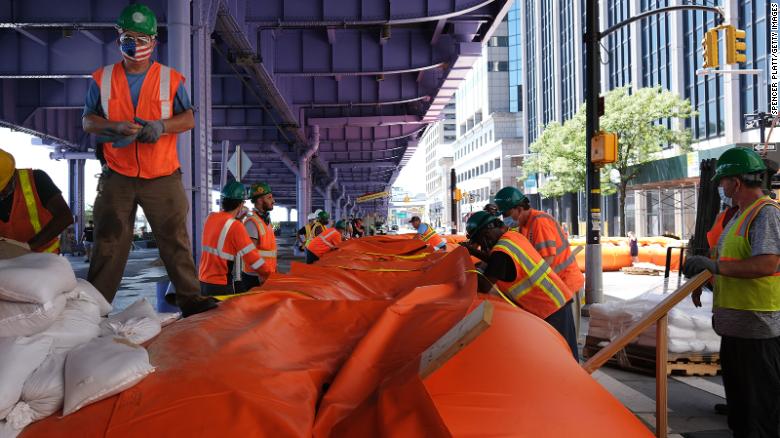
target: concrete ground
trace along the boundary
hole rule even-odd
[[[714,413],[713,406],[717,403],[725,403],[721,377],[676,377],[669,378],[669,423],[671,436],[694,438],[711,438],[730,437],[725,416]],[[655,380],[653,376],[629,372],[606,366],[594,373],[594,378],[599,382],[653,430],[655,422]],[[122,309],[141,297],[147,298],[153,306],[157,303],[156,290],[157,282],[167,280],[165,269],[160,264],[157,251],[153,249],[139,249],[131,252],[122,282],[114,302],[115,312]],[[652,288],[665,287],[671,292],[675,289],[679,281],[676,275],[665,283],[662,276],[628,275],[616,272],[610,272],[603,275],[604,297],[606,301],[631,299]],[[290,246],[292,240],[280,239],[279,272],[288,272],[291,261],[304,261],[301,257],[293,256]],[[78,277],[87,278],[88,265],[83,257],[68,257]],[[584,345],[587,328],[588,318],[583,318],[580,334],[580,346]]]

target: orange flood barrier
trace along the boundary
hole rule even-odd
[[[134,387],[61,419],[56,415],[27,427],[22,437],[179,437],[183,436],[354,437],[381,436],[428,437],[502,435],[528,437],[553,436],[603,437],[650,436],[649,430],[575,363],[563,339],[542,320],[497,300],[490,299],[495,309],[491,326],[424,381],[418,374],[421,353],[450,329],[485,297],[475,295],[476,279],[467,251],[460,247],[447,254],[432,253],[410,238],[380,238],[354,239],[313,265],[294,264],[290,275],[276,275],[252,293],[223,302],[218,309],[174,323],[146,346],[157,371]]]

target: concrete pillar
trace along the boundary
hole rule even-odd
[[[337,199],[335,205],[334,212],[334,216],[337,220],[342,218],[342,211],[341,206],[344,196],[344,192],[342,189],[341,193]]]
[[[288,207],[286,211],[287,211],[287,222],[290,222],[291,220],[291,218],[292,208]]]
[[[723,77],[723,101],[726,103],[730,102],[734,104],[724,104],[724,135],[723,144],[729,144],[737,143],[741,133],[740,92],[739,75],[724,74]],[[737,0],[728,0],[723,3],[726,16],[726,23],[738,23],[739,17],[738,3]],[[722,52],[721,59],[725,59],[725,44],[720,44],[720,49]],[[716,80],[717,75],[710,75],[711,80]],[[730,66],[726,69],[734,69],[734,66]]]
[[[86,159],[74,159],[68,161],[69,182],[68,189],[68,204],[75,218],[74,231],[77,241],[80,241],[85,224],[84,213],[85,209],[84,188],[85,166]]]
[[[167,9],[167,36],[168,40],[167,51],[168,65],[183,74],[187,79],[192,78],[191,71],[191,52],[192,54],[190,0],[168,2]],[[194,207],[191,195],[193,191],[193,149],[191,132],[186,132],[177,135],[177,148],[182,174],[182,182],[191,204],[188,214],[189,234],[191,241],[195,235],[200,233],[200,229],[195,229],[193,219]],[[185,84],[188,94],[192,96],[192,83],[188,79]],[[196,249],[201,245],[193,245]]]
[[[637,21],[629,25],[630,33],[630,48],[631,54],[630,65],[633,88],[635,91],[643,86],[642,74],[643,70],[642,43],[642,36],[641,29],[642,21]],[[628,18],[639,13],[641,9],[641,0],[631,0],[629,4]],[[667,20],[670,15],[674,14],[667,14]],[[612,233],[613,237],[617,233]],[[683,15],[679,13],[677,15]]]

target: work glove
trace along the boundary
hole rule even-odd
[[[717,261],[705,256],[689,256],[686,260],[683,269],[683,273],[686,278],[691,278],[700,273],[706,270],[714,274],[718,274],[718,268]]]
[[[137,141],[145,143],[156,143],[164,132],[164,125],[162,120],[148,121],[135,117],[136,122],[143,126],[136,136]]]

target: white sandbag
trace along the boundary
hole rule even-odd
[[[175,322],[181,318],[181,312],[176,312],[174,313],[162,313],[158,314],[160,321],[161,327],[165,327]]]
[[[5,422],[10,429],[15,431],[20,432],[28,425],[34,421],[34,413],[28,404],[20,400],[12,409],[7,416]]]
[[[31,253],[22,256],[0,261],[0,299],[11,301],[37,303],[41,304],[50,302],[58,295],[69,291],[75,288],[77,283],[72,267],[66,258],[50,253]]]
[[[92,284],[85,280],[79,278],[77,281],[77,285],[72,292],[84,294],[92,299],[94,303],[98,305],[100,316],[107,316],[113,309],[112,305],[104,297]]]
[[[107,318],[110,320],[124,322],[132,318],[149,318],[153,320],[160,321],[159,315],[158,314],[153,307],[145,298],[141,298],[122,311]]]
[[[44,360],[51,350],[52,338],[37,336],[35,337],[16,337],[0,338],[0,420],[4,419],[20,398],[24,383],[31,374]]]
[[[695,330],[687,328],[683,328],[678,326],[673,325],[669,325],[667,330],[669,338],[677,340],[690,342],[697,339],[697,334]]]
[[[56,353],[66,353],[73,348],[101,335],[100,323],[101,319],[98,305],[94,303],[90,297],[82,294],[65,294],[69,297],[63,311],[50,328],[39,335],[53,338],[52,350]]]
[[[36,421],[51,415],[58,411],[63,406],[64,394],[64,369],[66,357],[66,353],[51,353],[44,361],[30,376],[25,382],[22,390],[21,399],[29,408],[32,413],[30,421]]]
[[[101,332],[103,336],[117,336],[125,338],[136,344],[141,344],[155,337],[161,330],[161,322],[147,317],[141,318],[131,318],[124,322],[107,319],[101,323]]]
[[[22,303],[0,300],[0,337],[8,337],[29,336],[37,334],[51,327],[57,318],[64,310],[66,303],[66,297],[63,295],[59,295],[51,301],[44,304],[30,303]]]
[[[0,421],[0,438],[16,438],[21,432],[21,430],[14,428],[9,424],[5,421]]]
[[[73,349],[68,354],[65,365],[65,395],[63,415],[68,415],[87,405],[111,396],[133,386],[154,370],[150,363],[147,351],[143,347],[130,343],[122,338],[101,337]]]

